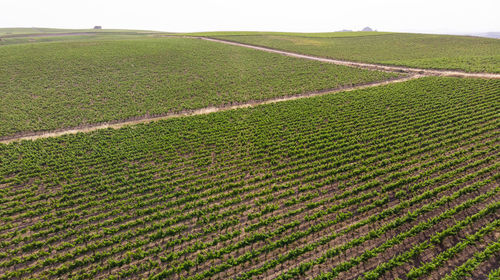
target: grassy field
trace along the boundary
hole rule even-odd
[[[148,115],[156,115],[211,106],[220,106],[339,87],[372,82],[396,77],[396,74],[369,71],[298,59],[200,40],[176,38],[154,38],[133,40],[91,40],[71,42],[27,44],[0,46],[0,114],[2,118],[0,125],[0,137],[28,131],[48,130]]]
[[[50,34],[65,33],[79,33],[83,32],[88,33],[86,32],[99,33],[125,33],[123,32],[130,33],[138,34],[151,33],[157,33],[157,31],[138,30],[116,29],[102,29],[98,30],[94,29],[69,29],[47,28],[41,28],[34,27],[30,28],[0,28],[0,37],[22,35]]]
[[[69,29],[47,28],[41,28],[34,27],[30,28],[0,28],[0,36],[10,35],[29,34],[35,34],[54,33],[58,33],[79,32],[83,32],[98,31],[100,30],[86,29]]]
[[[331,33],[323,36],[284,34],[263,34],[231,33],[227,35],[223,33],[207,33],[203,35],[229,40],[270,47],[278,49],[325,57],[345,60],[422,68],[463,70],[469,72],[483,72],[500,73],[500,40],[474,37],[441,35],[417,34],[388,33],[368,32],[370,35],[364,35],[359,32]]]
[[[96,30],[92,29],[62,29],[40,28],[0,28],[0,46],[4,45],[25,44],[34,44],[44,42],[73,42],[84,41],[107,40],[139,39],[171,34],[171,33],[151,31],[131,30],[107,29]]]
[[[61,36],[57,35],[43,36],[34,36],[30,35],[24,36],[19,36],[4,38],[0,38],[0,46],[11,45],[28,44],[32,45],[38,43],[73,42],[104,41],[121,40],[144,39],[156,37],[156,35],[148,34],[139,34],[117,33],[104,33],[80,34],[76,33],[73,35],[67,35]]]
[[[310,33],[288,32],[271,32],[249,31],[220,31],[218,32],[205,32],[185,33],[181,33],[178,35],[204,36],[211,36],[209,37],[218,36],[284,36],[301,37],[324,38],[343,38],[348,37],[371,36],[375,36],[387,34],[394,34],[391,32],[381,32],[367,31],[345,32],[326,32]]]
[[[446,274],[453,279],[469,273],[474,280],[488,274],[483,268],[498,266],[497,259],[500,253],[499,226],[499,137],[500,81],[430,77],[392,85],[192,117],[179,118],[114,130],[107,130],[0,146],[0,279],[18,278],[111,279],[126,278],[173,279],[180,276],[189,279],[231,279],[313,277],[317,279],[348,279],[359,276],[365,279],[414,279],[424,276],[434,280]]]

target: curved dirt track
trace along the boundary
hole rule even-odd
[[[281,97],[260,101],[249,101],[251,102],[236,105],[220,107],[208,107],[190,111],[168,114],[162,116],[152,117],[142,117],[116,122],[91,125],[85,127],[69,128],[64,130],[41,132],[35,132],[28,135],[8,137],[0,140],[0,143],[7,144],[24,140],[35,140],[41,138],[47,138],[60,136],[70,134],[89,132],[101,129],[112,128],[117,129],[125,126],[151,122],[161,120],[188,116],[201,115],[217,112],[243,108],[254,107],[259,105],[268,104],[304,98],[334,93],[339,92],[350,91],[394,83],[398,83],[422,77],[422,75],[413,75],[405,77],[366,84],[311,92],[297,95]]]
[[[469,73],[460,71],[446,70],[425,69],[385,65],[339,60],[335,59],[325,58],[302,54],[265,47],[241,43],[225,40],[206,37],[190,37],[204,40],[238,46],[273,53],[300,58],[341,65],[366,69],[376,70],[390,72],[395,72],[424,75],[433,76],[446,76],[453,77],[476,78],[500,79],[500,74],[490,73]]]
[[[184,112],[168,114],[162,116],[152,117],[137,117],[132,119],[73,128],[63,129],[55,131],[37,132],[15,136],[0,138],[0,143],[6,144],[24,140],[33,140],[43,138],[55,137],[70,134],[74,134],[82,132],[89,132],[101,129],[112,128],[117,129],[125,126],[151,122],[159,120],[188,116],[207,114],[215,112],[243,108],[252,107],[260,105],[285,101],[344,91],[349,91],[388,84],[402,82],[426,76],[441,76],[471,78],[500,79],[500,74],[490,73],[470,73],[459,71],[446,70],[424,69],[385,65],[365,63],[332,59],[307,55],[264,47],[208,37],[192,36],[166,35],[162,35],[162,37],[177,37],[199,39],[242,47],[299,58],[365,69],[389,72],[406,73],[410,75],[402,78],[389,80],[367,84],[312,92],[291,96],[282,97],[261,101],[251,101],[247,103],[237,105],[220,107],[210,107]]]

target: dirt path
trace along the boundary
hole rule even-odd
[[[310,92],[302,94],[282,97],[260,101],[251,101],[247,103],[229,106],[219,107],[208,107],[190,111],[168,114],[163,116],[153,117],[141,117],[130,120],[126,120],[118,122],[96,124],[83,127],[71,128],[57,131],[35,132],[28,135],[15,136],[1,139],[0,143],[7,144],[14,142],[25,140],[35,140],[41,138],[55,137],[70,134],[89,132],[101,129],[112,128],[117,129],[125,126],[151,122],[161,120],[188,116],[201,115],[222,111],[259,106],[259,105],[268,104],[292,100],[311,97],[340,92],[349,91],[390,84],[403,82],[425,76],[416,74],[406,77],[360,85]]]
[[[458,71],[446,70],[423,69],[375,64],[347,61],[318,57],[285,51],[259,46],[212,38],[193,36],[163,35],[161,37],[177,37],[199,39],[242,47],[294,57],[347,66],[380,71],[391,72],[406,73],[411,75],[406,77],[367,84],[312,92],[292,96],[282,97],[261,101],[251,101],[247,103],[230,106],[218,107],[210,107],[184,112],[168,114],[156,117],[138,117],[128,120],[91,125],[83,127],[79,127],[45,132],[36,132],[15,136],[0,138],[0,143],[6,144],[18,141],[54,137],[70,134],[74,134],[82,132],[89,132],[101,129],[112,128],[117,129],[125,126],[151,122],[159,120],[188,116],[208,114],[214,112],[245,108],[266,104],[280,102],[338,92],[355,90],[370,87],[374,87],[394,83],[402,82],[426,76],[442,76],[470,78],[500,79],[500,74],[488,73],[470,73]],[[85,35],[85,32],[78,34]]]
[[[395,72],[424,75],[435,76],[463,77],[468,78],[477,78],[500,79],[500,74],[490,73],[469,73],[460,71],[425,69],[383,65],[357,62],[325,58],[291,52],[274,49],[266,47],[259,46],[241,43],[226,40],[203,37],[190,37],[204,40],[249,48],[262,51],[284,55],[294,57],[318,61],[359,68],[391,72]]]

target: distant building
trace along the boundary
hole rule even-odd
[[[98,30],[102,29],[102,26],[94,26],[93,30],[94,29],[98,29]]]
[[[361,30],[363,31],[373,31],[370,27],[366,27]]]

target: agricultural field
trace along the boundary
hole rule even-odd
[[[127,119],[161,115],[212,106],[221,106],[337,88],[395,78],[399,74],[369,71],[288,57],[200,40],[184,38],[139,38],[132,40],[95,40],[7,45],[0,47],[0,114],[2,118],[0,124],[0,138],[28,132],[51,130]]]
[[[167,35],[171,33],[149,31],[131,30],[120,30],[108,29],[104,30],[84,29],[64,29],[42,28],[0,28],[0,46],[4,45],[23,44],[33,44],[45,42],[73,42],[78,41],[101,40],[134,39],[148,37],[154,37]]]
[[[473,279],[499,276],[500,240],[500,146],[500,80],[425,77],[407,82],[210,114],[172,119],[122,128],[0,145],[0,279],[36,278],[41,279],[290,279],[294,278],[335,279],[461,279],[467,276]],[[322,75],[331,77],[329,67],[294,60],[297,73],[325,67],[315,75],[317,85],[328,87],[334,85],[320,83]],[[252,72],[259,68],[245,58],[279,61],[283,58],[241,50],[234,59],[252,65]],[[282,94],[293,87],[274,78],[271,84],[250,86],[270,90],[267,94]],[[196,43],[202,53],[205,42],[174,40],[175,44],[186,47]],[[123,60],[123,68],[135,64],[140,71],[139,60]],[[152,50],[163,50],[165,43],[150,42]],[[255,97],[258,90],[230,97]],[[277,68],[289,74],[287,59]],[[299,91],[315,89],[305,82]],[[213,64],[199,64],[212,70]],[[125,46],[138,47],[135,43],[127,42]],[[212,55],[219,46],[213,45]]]
[[[67,42],[75,43],[79,42],[98,41],[123,40],[139,39],[143,39],[145,37],[155,37],[153,35],[131,34],[109,33],[74,33],[70,34],[61,34],[63,35],[56,34],[39,36],[37,35],[17,36],[4,38],[0,37],[0,46],[10,45],[29,44],[31,45],[40,43]]]
[[[17,35],[38,34],[59,33],[80,32],[99,32],[99,30],[87,29],[69,29],[47,28],[39,28],[33,27],[31,28],[0,28],[0,36]]]
[[[392,32],[363,31],[343,32],[325,32],[309,33],[287,32],[269,32],[247,31],[217,31],[215,32],[205,32],[183,33],[176,33],[180,35],[201,36],[207,37],[222,36],[283,36],[302,37],[325,38],[333,38],[331,37],[339,38],[348,37],[371,36],[375,36],[387,34],[396,34]]]
[[[38,28],[34,27],[32,28],[0,28],[0,38],[20,36],[42,35],[59,34],[84,33],[107,34],[116,34],[120,33],[137,34],[148,34],[165,33],[163,32],[140,30],[114,29],[69,29],[47,28]]]
[[[322,33],[309,35],[305,34],[269,33],[224,33],[216,32],[212,35],[208,33],[201,34],[211,37],[283,50],[324,57],[344,60],[421,68],[462,70],[468,72],[479,72],[500,73],[500,40],[474,37],[442,35],[391,33],[365,32],[352,32]]]

